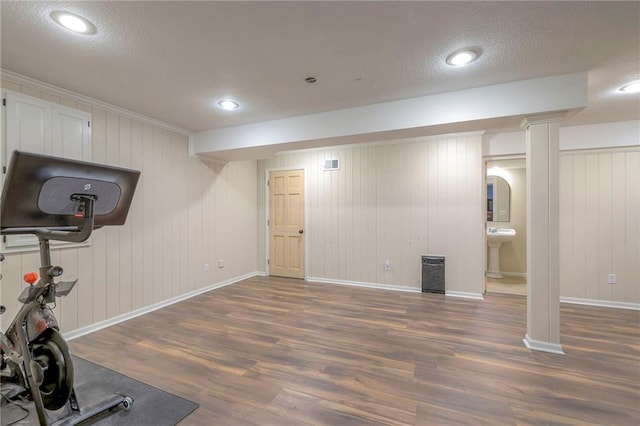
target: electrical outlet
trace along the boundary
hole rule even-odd
[[[224,268],[225,266],[225,261],[223,259],[219,259],[218,262],[218,268]]]
[[[608,283],[611,284],[615,284],[616,282],[616,274],[608,274]]]
[[[209,272],[209,264],[207,263],[206,262],[203,266],[203,272]]]
[[[389,259],[387,259],[385,260],[384,269],[386,271],[391,271],[391,264]]]

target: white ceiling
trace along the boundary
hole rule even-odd
[[[206,2],[114,2],[110,1],[68,2],[1,1],[1,68],[106,102],[192,132],[208,130],[520,80],[584,71],[588,71],[588,107],[572,117],[568,125],[640,119],[640,95],[619,94],[616,89],[628,81],[640,79],[640,2]],[[77,35],[61,28],[48,17],[53,10],[70,10],[91,20],[99,31],[93,36]],[[466,46],[479,47],[483,53],[479,60],[465,68],[450,68],[444,62],[448,53]],[[215,108],[218,98],[234,97],[243,106],[233,113]],[[315,84],[304,83],[309,75],[318,79]]]

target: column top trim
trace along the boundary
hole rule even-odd
[[[552,123],[557,122],[563,121],[567,115],[568,111],[559,111],[550,113],[540,114],[529,116],[524,118],[520,124],[521,128],[525,129],[531,125]]]

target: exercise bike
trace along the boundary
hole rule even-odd
[[[62,415],[52,420],[55,425],[73,425],[116,407],[129,409],[134,401],[128,396],[117,393],[90,407],[80,407],[74,388],[74,368],[68,346],[61,334],[59,326],[50,305],[55,303],[56,298],[68,295],[78,281],[56,281],[63,273],[62,267],[51,265],[50,240],[81,243],[89,238],[94,230],[104,226],[124,224],[140,173],[132,170],[36,154],[14,151],[7,172],[0,209],[0,235],[32,234],[38,238],[40,257],[39,279],[35,274],[24,274],[30,285],[18,297],[22,305],[5,333],[0,332],[0,378],[2,382],[14,385],[14,396],[27,398],[33,402],[40,425],[51,425],[47,411],[62,410]],[[1,305],[0,314],[6,311]]]

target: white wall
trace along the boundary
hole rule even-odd
[[[64,280],[80,279],[70,296],[60,299],[55,310],[63,332],[68,332],[126,314],[211,285],[254,273],[256,268],[256,161],[230,163],[224,166],[207,164],[187,157],[187,137],[127,114],[75,101],[72,96],[68,97],[3,80],[1,87],[87,111],[92,113],[92,161],[140,169],[142,174],[126,226],[95,230],[90,247],[53,250],[52,261],[65,269]],[[9,254],[1,266],[3,275],[1,301],[9,309],[2,317],[4,330],[20,306],[16,299],[24,286],[21,277],[24,272],[38,269],[39,259],[37,251],[21,254]],[[225,259],[225,268],[217,268],[218,259]],[[204,263],[210,264],[210,273],[203,272]]]
[[[625,148],[617,150],[573,152],[562,153],[560,157],[560,274],[561,296],[580,299],[640,303],[640,149]],[[607,280],[609,272],[617,275],[617,284],[611,285]]]
[[[483,242],[484,224],[482,194],[483,177],[481,151],[481,137],[477,134],[435,138],[424,138],[408,142],[383,145],[368,145],[293,153],[258,162],[258,266],[265,270],[265,169],[305,166],[307,183],[307,276],[311,279],[335,280],[418,290],[421,284],[421,254],[446,255],[446,291],[481,294],[484,287]],[[341,158],[340,171],[322,171],[324,158]],[[384,271],[385,258],[391,261],[392,271]]]

